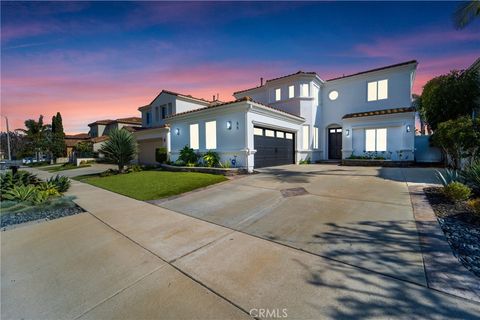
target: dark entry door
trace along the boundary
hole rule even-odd
[[[329,159],[341,159],[342,155],[341,153],[342,145],[342,128],[331,128],[329,129],[328,142]]]
[[[254,156],[254,167],[257,168],[281,165],[290,164],[294,163],[294,135],[293,133],[266,128],[254,127],[254,148],[257,150]]]

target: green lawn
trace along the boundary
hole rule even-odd
[[[86,164],[82,164],[78,166],[74,165],[75,164],[67,163],[69,164],[49,167],[41,169],[39,170],[42,170],[50,172],[55,172],[68,170],[82,168],[86,167],[90,167],[92,165]]]
[[[227,180],[224,176],[220,175],[188,172],[147,171],[146,171],[115,175],[106,177],[90,176],[77,177],[77,180],[127,196],[140,200],[152,200],[179,194]]]

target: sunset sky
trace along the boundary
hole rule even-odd
[[[260,76],[267,79],[299,71],[315,71],[324,79],[414,59],[419,61],[414,91],[419,94],[427,80],[452,69],[465,69],[480,55],[480,20],[459,31],[452,26],[451,16],[459,2],[356,2],[293,3],[283,2],[228,3],[108,2],[9,3],[1,1],[1,114],[9,118],[11,129],[21,127],[24,120],[44,115],[49,121],[54,113],[61,111],[66,133],[88,132],[88,123],[96,120],[141,115],[136,108],[149,103],[163,88],[211,100],[213,94],[219,93],[221,101],[231,100],[234,91],[258,85]]]

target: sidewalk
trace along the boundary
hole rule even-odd
[[[336,262],[202,221],[82,183],[74,181],[69,194],[76,196],[78,204],[89,212],[74,216],[2,233],[2,318],[73,318],[111,319],[158,318],[168,319],[211,318],[246,318],[250,309],[265,309],[277,311],[281,315],[284,309],[290,319],[335,318],[429,318],[474,319],[480,314],[480,304],[442,293],[428,288]]]

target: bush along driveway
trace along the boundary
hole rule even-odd
[[[112,175],[103,177],[98,175],[76,177],[77,180],[130,197],[139,200],[153,200],[180,194],[227,180],[224,176],[220,175],[186,172],[147,171],[129,173]]]

